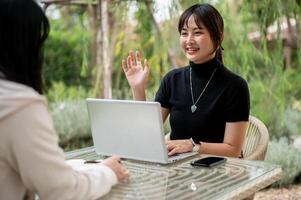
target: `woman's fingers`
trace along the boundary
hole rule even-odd
[[[129,176],[129,170],[125,168],[122,164],[120,160],[120,157],[116,156],[113,156],[105,160],[102,164],[106,165],[107,166],[113,170],[113,171],[116,175],[119,181],[120,181],[124,179]]]
[[[132,50],[131,49],[129,53],[131,65],[135,65],[134,58],[134,54]]]
[[[125,73],[126,72],[128,71],[128,67],[127,67],[125,59],[122,59],[122,67]]]
[[[166,148],[168,152],[168,154],[169,156],[178,153],[190,152],[192,149],[192,145],[190,141],[191,140],[173,140],[169,141],[166,141]]]
[[[131,59],[129,55],[127,58],[127,70],[130,70],[132,66],[131,63]]]
[[[170,151],[168,152],[168,156],[174,155],[175,154],[180,153],[178,148],[176,147],[174,148]]]
[[[148,59],[144,59],[144,70],[147,72],[149,72],[149,66],[147,60]]]
[[[136,51],[136,63],[137,65],[141,65],[140,54],[140,52],[138,51]]]
[[[135,57],[134,59],[134,54],[132,50],[129,53],[129,55],[125,61],[123,58],[122,63],[122,67],[124,71],[125,72],[126,72],[133,68],[136,69],[136,68],[140,68],[145,72],[149,73],[149,66],[147,60],[148,59],[144,59],[144,69],[141,63],[140,52],[138,51],[136,51]]]
[[[130,175],[130,171],[128,169],[124,168],[123,169],[123,173],[125,177],[129,177]]]
[[[174,147],[175,146],[171,144],[167,144],[166,147],[166,148],[168,152],[172,150]]]

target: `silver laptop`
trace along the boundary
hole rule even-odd
[[[87,98],[87,104],[90,121],[93,140],[95,148],[97,154],[106,156],[117,155],[123,158],[145,161],[160,163],[165,164],[189,157],[196,154],[196,152],[192,152],[180,154],[174,156],[168,157],[165,142],[162,119],[160,108],[160,104],[157,102],[119,100],[97,99]]]

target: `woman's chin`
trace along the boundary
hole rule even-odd
[[[195,55],[187,54],[186,52],[186,58],[191,61],[196,60],[196,56]]]
[[[187,59],[192,62],[195,63],[199,62],[198,61],[198,59],[194,56],[192,56],[186,55]]]
[[[214,58],[215,57],[208,57],[210,56],[206,57],[198,56],[197,58],[197,55],[192,55],[194,56],[187,54],[186,53],[186,58],[190,61],[196,64],[200,64],[210,60]]]

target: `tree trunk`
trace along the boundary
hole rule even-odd
[[[69,6],[63,6],[65,7],[61,7],[60,12],[62,16],[63,20],[64,19],[63,21],[68,29],[69,28],[72,26],[72,22],[70,8]]]
[[[102,49],[102,56],[104,69],[103,84],[103,97],[111,99],[112,97],[111,75],[111,65],[110,67],[111,59],[111,51],[109,43],[109,21],[108,16],[109,18],[108,11],[108,0],[99,0],[99,3],[101,3],[101,25],[103,42]]]
[[[285,40],[283,48],[284,64],[285,69],[291,68],[292,62],[292,52],[294,48],[297,48],[297,43],[296,39],[297,39],[294,33],[293,28],[290,21],[290,17],[288,16],[286,16],[287,30],[287,32],[285,36]]]
[[[289,69],[291,66],[291,61],[292,49],[289,43],[288,39],[284,39],[283,46],[283,55],[284,69]]]
[[[97,7],[95,10],[95,7],[91,5],[88,5],[87,10],[89,26],[92,33],[91,46],[91,62],[90,60],[91,66],[95,67],[96,63],[96,59],[97,45],[97,35],[99,27],[99,23],[96,22],[98,22],[97,15]]]
[[[162,40],[162,33],[158,24],[154,17],[153,12],[151,5],[151,2],[147,0],[143,2],[145,3],[148,13],[149,13],[149,14],[156,31],[161,40]],[[168,58],[168,60],[170,64],[172,67],[176,67],[177,65],[176,66],[176,61],[174,57],[174,55],[171,49],[169,47],[167,50]]]
[[[102,50],[103,42],[102,38],[103,38],[102,30],[102,26],[98,26],[98,28],[96,34],[96,54],[95,73],[95,78],[94,87],[93,91],[94,95],[98,95],[99,98],[103,96],[99,96],[102,94],[98,92],[101,91],[102,91],[102,87],[100,84],[101,82],[103,61],[102,58]],[[97,9],[97,19],[100,23],[102,19],[101,15],[102,5],[101,0],[99,0],[98,6]]]
[[[99,25],[97,15],[97,11],[98,7],[92,5],[88,5],[87,10],[89,26],[90,31],[91,29],[92,34],[91,43],[90,41],[90,46],[91,58],[89,63],[90,69],[91,70],[95,69],[97,65],[97,44],[97,37],[99,29]],[[93,76],[93,73],[91,78],[90,76],[90,80],[93,86],[95,85],[96,81],[96,76]]]

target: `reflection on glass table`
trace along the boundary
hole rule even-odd
[[[243,199],[262,189],[280,179],[282,171],[279,166],[260,161],[249,161],[240,159],[228,158],[226,163],[210,168],[190,166],[190,162],[209,155],[191,157],[181,161],[166,165],[130,160],[122,160],[123,164],[130,170],[131,176],[126,180],[112,188],[111,192],[101,199],[172,199],[170,200],[179,199]],[[66,153],[68,159],[83,159],[87,160],[102,159],[102,157],[96,154],[93,147],[90,147]]]

